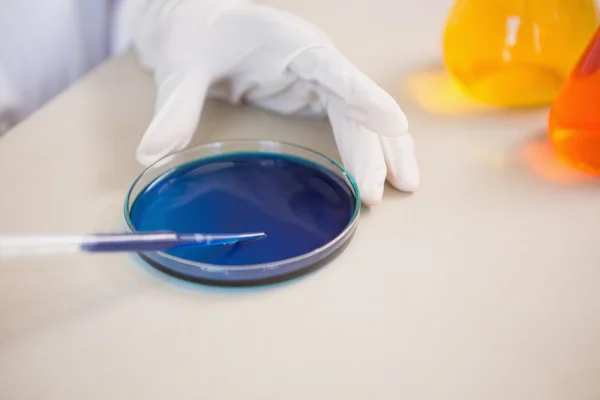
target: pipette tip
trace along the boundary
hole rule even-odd
[[[230,234],[215,234],[209,235],[199,234],[195,235],[196,239],[196,243],[201,244],[211,245],[228,244],[234,244],[238,243],[254,241],[259,240],[266,238],[266,233],[262,232],[254,232],[250,233]]]
[[[257,232],[259,233],[252,233],[242,234],[238,235],[238,239],[241,241],[248,241],[261,240],[267,237],[266,233],[262,232]]]

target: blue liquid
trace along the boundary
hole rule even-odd
[[[244,153],[240,154],[218,156],[185,164],[168,172],[153,182],[138,195],[130,211],[132,223],[136,231],[170,230],[182,233],[228,233],[265,232],[268,238],[258,241],[232,245],[201,247],[182,247],[169,250],[169,254],[189,260],[218,265],[244,265],[273,262],[305,254],[325,245],[340,234],[349,224],[355,212],[356,200],[350,188],[342,178],[315,163],[285,155]]]

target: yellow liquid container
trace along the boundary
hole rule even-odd
[[[545,105],[551,103],[596,30],[598,19],[594,0],[457,0],[450,13],[444,35],[444,58],[447,69],[468,95],[486,104],[508,107],[528,107]]]

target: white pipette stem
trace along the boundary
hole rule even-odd
[[[120,234],[101,234],[54,236],[49,235],[37,236],[0,236],[0,260],[24,257],[43,256],[58,254],[82,252],[92,253],[107,252],[145,252],[166,250],[180,246],[209,246],[233,244],[241,242],[257,240],[267,236],[263,233],[221,234],[179,234],[172,232],[147,232],[142,233]]]

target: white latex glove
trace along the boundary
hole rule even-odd
[[[126,0],[125,20],[141,63],[154,71],[158,92],[154,117],[143,137],[137,151],[137,158],[145,166],[170,153],[183,149],[188,145],[196,129],[206,96],[223,99],[235,104],[242,102],[281,114],[328,116],[343,164],[357,182],[362,200],[369,206],[381,202],[386,179],[399,190],[414,191],[419,184],[419,172],[413,151],[413,140],[407,130],[407,119],[393,98],[380,88],[339,53],[329,39],[314,26],[290,14],[265,6],[254,5],[244,0]]]

